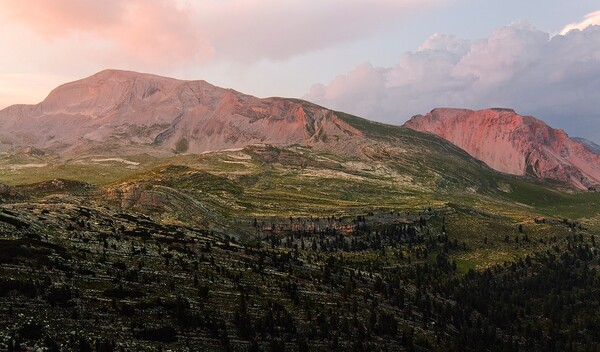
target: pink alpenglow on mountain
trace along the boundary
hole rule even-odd
[[[279,98],[260,99],[229,89],[220,88],[203,81],[187,81],[127,71],[105,70],[85,79],[65,84],[53,90],[44,101],[36,105],[14,105],[0,111],[0,147],[5,149],[27,146],[63,153],[84,153],[91,150],[101,150],[124,154],[145,152],[152,153],[195,153],[243,147],[254,144],[289,145],[297,144],[310,146],[318,150],[326,145],[342,153],[356,153],[356,147],[363,138],[362,133],[337,117],[335,112],[304,101]]]
[[[418,131],[432,133],[441,137],[461,148],[474,157],[482,161],[495,170],[514,175],[533,175],[537,177],[561,181],[580,189],[586,189],[600,185],[600,156],[568,136],[563,130],[551,128],[542,121],[530,116],[522,116],[509,109],[488,109],[476,111],[463,109],[438,108],[425,115],[417,115],[405,123],[405,127]]]

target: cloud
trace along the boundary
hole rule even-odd
[[[563,35],[567,33],[572,30],[583,30],[589,26],[594,25],[600,25],[600,11],[596,11],[586,15],[582,21],[574,23],[569,24],[563,28],[559,33]]]
[[[347,75],[343,76],[339,76],[328,86],[318,85],[312,86],[311,94],[322,97],[324,102],[332,102],[341,100],[354,102],[352,111],[357,114],[364,116],[372,111],[372,107],[380,103],[385,97],[385,81],[389,70],[381,68],[376,68],[369,64],[362,64]]]
[[[47,95],[49,91],[55,87],[56,77],[49,75],[12,74],[0,74],[0,107],[6,106],[14,104],[26,103],[30,102],[28,98],[32,93],[41,96]],[[36,86],[32,86],[27,83],[32,80],[36,80]]]
[[[196,7],[200,22],[204,24],[219,54],[246,61],[264,58],[275,60],[286,60],[294,56],[321,49],[368,36],[386,26],[410,15],[416,11],[445,2],[445,0],[336,0],[317,1],[295,0],[284,1],[270,0],[233,0],[229,1],[218,1],[215,5],[207,6],[203,3]]]
[[[74,31],[97,31],[106,26],[112,26],[119,22],[123,9],[123,3],[107,1],[107,3],[87,0],[80,1],[76,0],[58,0],[54,1],[32,0],[26,2],[14,0],[4,0],[2,3],[2,11],[9,19],[21,21],[31,28],[49,38],[59,37]]]
[[[333,0],[319,1],[291,0],[287,1],[267,0],[204,0],[200,1],[164,0],[27,0],[1,0],[0,5],[0,18],[25,27],[47,42],[67,41],[76,38],[82,39],[73,52],[88,50],[97,52],[98,61],[132,63],[150,68],[188,64],[198,64],[221,59],[249,62],[265,59],[282,60],[367,36],[387,25],[419,9],[426,8],[447,0]],[[4,30],[3,35],[10,36],[12,32]]]
[[[39,0],[22,1],[16,0],[5,0],[1,3],[0,14],[6,19],[30,29],[46,44],[67,43],[79,39],[77,43],[69,48],[72,55],[80,56],[82,51],[90,53],[100,61],[115,63],[124,62],[151,67],[178,64],[185,62],[199,63],[209,58],[215,52],[209,41],[197,27],[193,19],[184,7],[178,7],[173,1],[159,0],[107,0],[103,1],[85,0],[55,0],[51,1]],[[9,37],[11,32],[5,32]]]
[[[522,20],[496,30],[487,38],[474,41],[461,40],[451,36],[435,34],[422,44],[417,51],[403,54],[395,66],[387,68],[375,67],[365,63],[347,74],[337,77],[327,85],[318,84],[313,86],[304,98],[326,106],[382,121],[401,124],[413,115],[424,113],[436,107],[463,107],[468,108],[511,107],[524,114],[531,114],[571,133],[600,141],[600,101],[597,97],[600,92],[600,26],[592,26],[580,31],[572,31],[552,37],[547,33],[539,31]]]

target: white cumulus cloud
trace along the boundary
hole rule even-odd
[[[600,11],[596,11],[586,15],[582,21],[574,23],[569,24],[563,28],[560,32],[560,34],[565,34],[572,30],[582,30],[592,25],[600,25]]]

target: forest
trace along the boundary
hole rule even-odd
[[[538,219],[511,227],[510,233],[472,241],[455,229],[464,216],[445,209],[424,209],[418,212],[370,212],[356,216],[301,217],[252,219],[248,224],[256,233],[245,240],[201,230],[157,223],[148,218],[81,207],[61,210],[28,209],[38,220],[20,216],[17,210],[5,210],[1,219],[0,262],[0,343],[8,352],[40,347],[48,351],[211,350],[250,351],[377,350],[414,351],[597,351],[600,339],[600,278],[597,271],[599,256],[596,238],[576,222]],[[478,250],[508,248],[521,255],[483,267],[466,267],[461,257]],[[48,226],[61,218],[66,227]],[[18,224],[9,218],[23,219]]]

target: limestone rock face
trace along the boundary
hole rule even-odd
[[[463,109],[440,108],[432,110],[429,114],[413,116],[404,126],[418,131],[432,133],[441,137],[461,148],[474,157],[482,161],[495,170],[509,174],[518,175],[530,174],[542,178],[561,181],[580,189],[586,189],[600,185],[600,155],[587,148],[580,142],[572,139],[562,130],[552,128],[540,120],[530,116],[522,116],[509,109],[488,109],[476,111]]]
[[[63,153],[68,152],[84,153],[94,147],[133,153],[147,152],[151,148],[168,153],[194,153],[242,147],[259,143],[278,145],[300,144],[313,146],[318,149],[324,145],[335,151],[353,153],[356,149],[356,143],[349,143],[363,139],[362,133],[337,117],[334,112],[307,102],[293,99],[274,98],[262,99],[214,86],[204,81],[187,81],[127,71],[106,70],[84,79],[62,85],[52,91],[44,101],[36,105],[14,105],[0,111],[0,144],[5,150],[8,146],[31,147]]]

